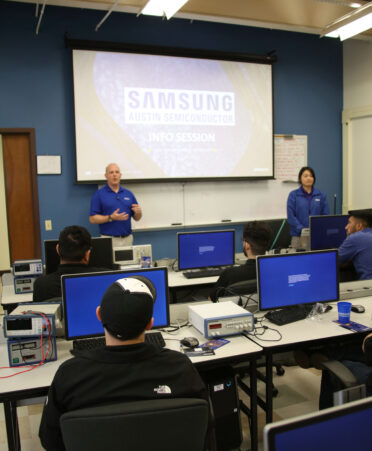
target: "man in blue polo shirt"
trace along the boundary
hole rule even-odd
[[[119,167],[114,163],[110,163],[106,168],[105,176],[107,180],[107,184],[93,195],[91,202],[90,215],[89,219],[91,223],[99,225],[101,235],[113,237],[113,246],[123,246],[132,245],[133,241],[131,222],[131,218],[137,221],[141,219],[142,215],[142,210],[132,192],[120,186],[121,173]]]
[[[352,262],[360,280],[368,279],[372,279],[372,211],[368,210],[356,210],[348,212],[350,216],[346,227],[347,237],[340,247],[338,252],[340,263]]]

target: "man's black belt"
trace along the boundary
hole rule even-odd
[[[124,238],[129,236],[131,235],[120,235],[118,236],[113,236],[111,237],[120,238]]]

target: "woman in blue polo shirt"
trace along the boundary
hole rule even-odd
[[[287,202],[287,219],[290,226],[290,233],[292,238],[290,247],[297,248],[301,247],[300,243],[301,233],[302,229],[309,227],[309,216],[316,215],[325,215],[329,214],[329,209],[326,194],[314,187],[316,178],[313,168],[305,166],[300,169],[298,177],[298,180],[301,186],[297,189],[290,192]]]

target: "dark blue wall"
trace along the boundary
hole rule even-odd
[[[90,225],[88,219],[90,198],[96,189],[96,185],[75,185],[74,119],[71,52],[65,45],[65,35],[72,39],[83,39],[158,45],[263,54],[275,49],[279,61],[274,65],[274,119],[275,133],[308,134],[308,163],[316,169],[317,186],[328,193],[329,201],[337,194],[339,212],[341,207],[342,153],[341,136],[342,84],[342,46],[338,41],[311,35],[222,24],[174,19],[165,22],[158,18],[113,13],[98,31],[93,31],[105,12],[46,6],[38,37],[36,33],[35,5],[6,2],[0,2],[0,127],[34,127],[36,134],[36,149],[38,154],[62,155],[62,176],[38,176],[39,203],[42,240],[56,238],[61,228],[71,224],[85,225],[94,236],[99,235],[97,226]],[[135,239],[138,244],[151,241],[155,258],[176,256],[175,231],[136,233]],[[53,219],[53,232],[43,231],[44,219]],[[238,236],[242,227],[237,227]],[[237,239],[237,250],[241,247]]]

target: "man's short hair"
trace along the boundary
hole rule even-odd
[[[120,340],[127,340],[137,338],[145,329],[152,317],[154,302],[156,298],[156,291],[154,286],[150,280],[144,277],[138,276],[133,276],[118,280],[109,286],[103,296],[101,303],[101,317],[102,325],[110,335]]]
[[[62,259],[67,260],[79,262],[83,259],[85,254],[91,247],[91,236],[87,229],[81,226],[75,226],[69,226],[65,228],[60,232],[59,239],[59,254]]]
[[[368,228],[372,227],[372,209],[364,209],[362,210],[351,210],[347,213],[351,216],[362,222],[363,222],[364,227],[368,227]]]
[[[272,232],[269,226],[264,222],[257,221],[253,221],[248,223],[244,228],[243,233],[243,240],[250,244],[251,250],[254,255],[264,255],[267,250],[268,250],[272,240]]]

